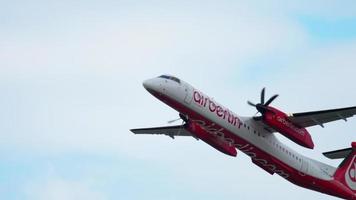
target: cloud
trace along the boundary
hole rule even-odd
[[[7,88],[6,96],[1,100],[7,113],[2,113],[4,138],[3,148],[19,147],[19,151],[53,152],[79,151],[83,152],[137,154],[147,142],[131,135],[127,129],[142,125],[161,124],[177,115],[173,111],[168,109],[158,116],[148,119],[142,115],[142,105],[147,103],[153,105],[144,109],[144,113],[154,113],[165,107],[146,93],[141,86],[141,80],[163,73],[172,73],[188,81],[239,113],[249,115],[251,111],[244,102],[257,94],[261,87],[268,83],[269,87],[287,95],[290,87],[307,99],[298,99],[305,104],[296,103],[293,95],[280,99],[282,108],[288,110],[300,110],[329,108],[330,104],[325,101],[323,107],[312,107],[311,101],[320,102],[311,88],[317,88],[325,94],[333,94],[325,86],[331,77],[335,78],[335,69],[345,69],[339,79],[352,74],[349,68],[340,68],[339,63],[353,64],[352,45],[330,46],[326,48],[313,47],[308,44],[308,36],[301,25],[289,18],[280,18],[279,14],[265,16],[265,12],[259,13],[260,9],[267,10],[271,7],[250,7],[240,2],[231,6],[222,6],[215,8],[213,3],[200,12],[196,12],[197,4],[184,4],[178,7],[174,4],[162,4],[170,10],[158,12],[161,8],[151,5],[128,6],[135,12],[125,12],[113,16],[118,18],[117,22],[98,18],[94,21],[95,25],[82,23],[85,16],[93,16],[85,12],[73,16],[72,22],[59,24],[58,33],[52,30],[54,23],[42,22],[45,28],[40,29],[37,36],[26,37],[22,35],[18,40],[7,40],[0,62],[6,67],[1,69],[3,88]],[[249,68],[249,63],[256,58],[263,67]],[[49,22],[65,22],[69,16],[63,18],[56,16]],[[253,76],[258,73],[260,77],[256,80]],[[287,82],[289,87],[279,87]],[[272,57],[272,60],[264,61],[266,57]],[[160,139],[161,146],[167,140]],[[352,85],[345,83],[351,91]],[[154,143],[156,138],[147,140]],[[303,53],[309,51],[309,56]],[[319,76],[322,70],[324,76]],[[318,82],[313,81],[318,76]]]
[[[87,186],[80,184],[82,183],[71,182],[60,180],[53,180],[42,184],[40,184],[30,189],[32,190],[28,192],[29,199],[44,200],[64,200],[62,199],[73,200],[83,199],[90,200],[102,200],[107,199],[103,197],[103,195],[96,192],[92,192]]]
[[[62,199],[71,200],[104,200],[108,199],[105,195],[98,191],[96,188],[82,180],[67,180],[57,175],[53,171],[48,174],[48,176],[41,180],[34,180],[30,181],[25,185],[24,192],[26,199],[31,200],[64,200]]]
[[[75,149],[98,152],[102,149],[115,149],[125,144],[117,145],[129,136],[119,134],[127,131],[131,122],[138,117],[140,112],[128,105],[138,105],[150,99],[141,87],[141,80],[164,73],[170,73],[206,86],[224,87],[223,82],[212,82],[204,78],[218,73],[221,80],[229,78],[229,71],[239,69],[244,62],[260,55],[273,52],[291,51],[305,43],[305,36],[300,26],[287,20],[274,17],[262,17],[254,8],[248,8],[240,3],[233,5],[238,11],[225,5],[215,9],[214,4],[207,5],[202,12],[197,12],[198,3],[178,5],[166,3],[160,7],[144,4],[132,5],[128,7],[132,12],[124,11],[110,16],[117,20],[109,19],[107,15],[97,18],[93,22],[83,23],[83,19],[94,16],[86,11],[93,9],[92,6],[81,8],[80,13],[63,16],[55,14],[48,20],[40,20],[41,29],[26,29],[24,33],[15,32],[16,38],[12,36],[14,30],[10,30],[2,36],[10,38],[0,50],[2,86],[7,89],[8,98],[2,99],[5,111],[9,104],[11,108],[8,114],[3,113],[2,118],[13,126],[5,126],[6,139],[5,146],[15,145],[25,149],[64,151]],[[66,8],[60,7],[51,7],[58,13],[64,12]],[[147,113],[160,109],[160,105],[156,103]],[[5,115],[14,116],[9,118]]]
[[[272,178],[257,167],[251,167],[250,159],[241,153],[237,159],[228,159],[205,144],[189,138],[172,140],[166,137],[136,136],[129,132],[130,128],[145,126],[165,125],[168,120],[177,118],[177,113],[152,97],[142,88],[141,81],[165,73],[174,74],[190,83],[241,115],[253,115],[256,111],[246,105],[246,99],[257,99],[261,87],[267,86],[269,94],[278,93],[282,96],[273,104],[287,111],[296,112],[354,105],[353,63],[355,63],[355,42],[348,40],[343,44],[314,45],[307,31],[293,16],[314,14],[332,18],[342,18],[354,15],[353,9],[328,1],[326,7],[322,7],[320,2],[300,4],[281,1],[242,3],[215,3],[211,1],[173,2],[112,2],[88,3],[83,6],[69,2],[50,4],[43,2],[29,8],[40,7],[39,12],[34,13],[32,9],[9,9],[14,24],[7,26],[1,34],[0,67],[0,119],[2,136],[0,148],[5,152],[40,156],[47,155],[54,156],[81,153],[93,155],[130,158],[131,162],[139,160],[146,164],[151,163],[166,167],[167,174],[171,173],[176,182],[166,183],[169,189],[183,184],[191,193],[197,192],[199,197],[218,197],[217,187],[229,188],[224,197],[230,199],[235,197],[260,198],[283,182],[286,192],[273,195],[283,198],[298,189],[279,178]],[[106,199],[103,194],[93,189],[93,184],[54,175],[28,184],[27,192],[30,199],[69,199],[73,198]],[[326,129],[312,128],[312,133],[317,142],[317,148],[314,152],[307,151],[286,140],[285,142],[306,154],[319,159],[321,151],[337,147],[343,148],[355,139],[350,131],[354,126],[351,119],[347,125],[339,123],[327,125]],[[305,196],[319,198],[325,198],[313,192],[305,191]],[[271,189],[255,192],[256,186]],[[240,183],[248,179],[253,186]],[[114,165],[120,170],[125,163]],[[111,177],[112,168],[104,178]],[[152,174],[147,179],[156,177]]]

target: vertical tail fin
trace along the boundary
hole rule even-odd
[[[352,142],[352,148],[335,151],[326,153],[324,153],[325,156],[333,159],[344,158],[343,162],[340,164],[334,175],[334,179],[338,181],[351,190],[355,193],[356,193],[356,142]]]

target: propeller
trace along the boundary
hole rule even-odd
[[[260,99],[260,103],[256,104],[252,103],[251,101],[247,101],[248,105],[255,107],[256,107],[257,111],[263,115],[268,109],[268,106],[279,96],[278,94],[274,95],[269,99],[268,99],[266,103],[265,101],[265,88],[263,88],[261,92]]]
[[[171,124],[177,121],[181,120],[181,118],[176,119],[172,120],[171,120],[166,123]]]
[[[180,118],[168,121],[167,123],[170,124],[180,120],[182,120],[183,124],[184,122],[188,122],[188,117],[180,113],[179,116]]]
[[[182,124],[181,127],[178,132],[178,134],[179,136],[182,130],[184,126],[185,128],[185,126],[188,122],[189,121],[188,116],[184,115],[180,113],[179,116],[180,118],[168,121],[167,123],[170,124],[180,120],[182,120]],[[167,135],[173,139],[175,139],[173,135]],[[197,137],[196,139],[198,140]]]

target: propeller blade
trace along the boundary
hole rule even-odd
[[[272,96],[264,105],[265,106],[269,106],[269,104],[270,104],[280,95],[275,94],[277,95]]]
[[[261,104],[264,104],[265,100],[265,88],[263,88],[261,92]]]
[[[247,101],[248,105],[255,107],[257,106],[253,103],[249,101]]]
[[[177,119],[176,119],[168,121],[167,123],[170,124],[175,122],[181,120],[181,118]]]

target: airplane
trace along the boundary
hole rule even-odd
[[[166,135],[174,139],[177,136],[189,136],[203,141],[217,150],[227,155],[237,157],[237,149],[250,157],[253,163],[272,175],[277,174],[292,183],[301,187],[344,199],[356,200],[356,142],[352,142],[350,148],[322,153],[329,159],[344,159],[337,168],[304,156],[287,146],[277,139],[276,135],[281,134],[297,144],[310,149],[315,148],[312,138],[306,128],[317,125],[324,127],[325,123],[340,120],[346,120],[356,114],[356,107],[299,113],[287,114],[269,105],[279,96],[275,95],[265,101],[265,88],[261,90],[260,102],[256,104],[248,101],[249,105],[255,107],[260,115],[251,117],[245,117],[239,116],[189,84],[176,77],[166,74],[143,82],[144,88],[155,97],[177,111],[184,124],[172,126],[134,129],[130,130],[136,134],[151,134]]]

